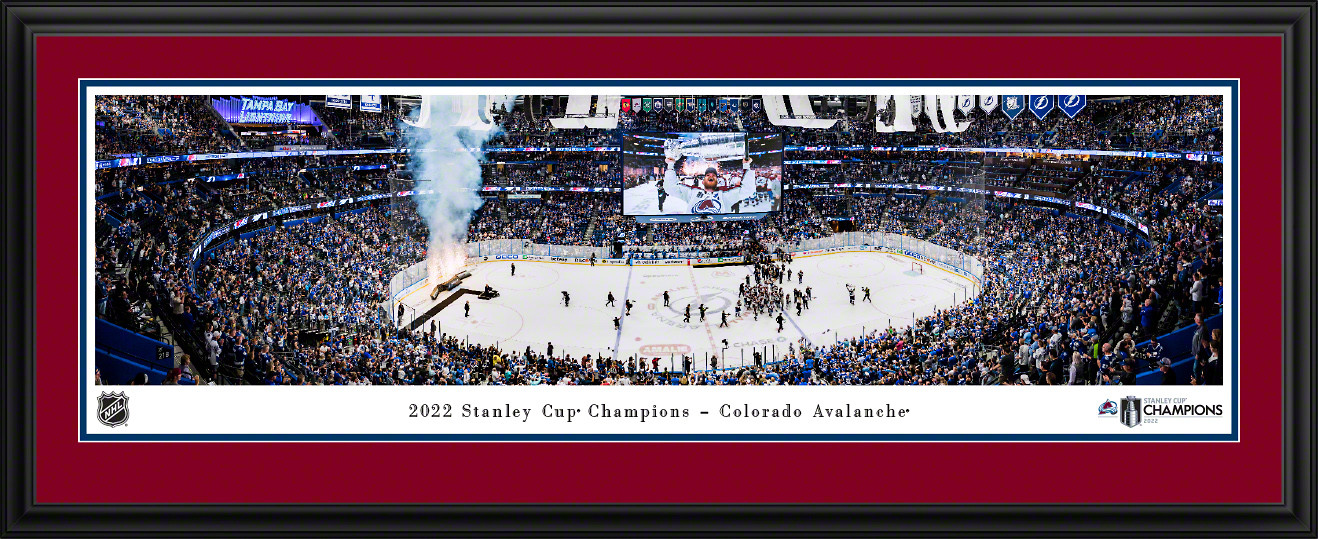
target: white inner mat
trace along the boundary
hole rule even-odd
[[[738,287],[752,271],[750,266],[708,267],[676,266],[597,266],[516,260],[516,275],[511,275],[509,261],[487,262],[474,267],[461,288],[479,291],[488,283],[501,294],[490,301],[466,294],[433,318],[441,332],[479,344],[496,344],[507,352],[520,352],[528,346],[542,354],[551,341],[556,355],[615,357],[624,361],[632,355],[649,359],[661,357],[660,368],[680,369],[682,354],[693,355],[696,369],[708,368],[707,355],[718,355],[720,369],[752,363],[752,350],[759,350],[770,358],[785,356],[789,346],[804,337],[816,345],[830,344],[875,329],[908,328],[913,320],[963,301],[978,292],[969,279],[921,261],[923,273],[913,272],[911,258],[883,252],[846,252],[797,257],[791,265],[792,281],[779,284],[786,293],[811,287],[814,298],[798,318],[794,306],[787,310],[781,334],[774,315],[761,314],[757,321],[744,306],[740,317],[735,315]],[[432,300],[426,285],[402,299],[422,314],[446,296]],[[848,301],[847,283],[856,287],[855,306]],[[705,322],[699,321],[698,306],[703,302],[707,308]],[[630,316],[623,316],[626,299],[635,302]],[[686,304],[691,303],[691,323],[683,323]],[[719,327],[723,311],[729,313],[728,328]],[[614,330],[613,317],[622,317],[622,331]],[[871,288],[871,301],[865,302],[862,287]],[[613,292],[616,306],[605,306],[609,292]],[[563,306],[562,291],[570,293],[570,306]],[[663,291],[669,291],[670,307],[663,306]],[[471,303],[470,317],[464,315],[464,303]],[[805,273],[802,283],[795,278],[798,270]]]

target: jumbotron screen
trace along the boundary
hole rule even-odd
[[[782,201],[782,164],[783,140],[780,134],[766,133],[632,133],[623,135],[623,214],[631,216],[666,215],[706,215],[774,212],[780,209]]]

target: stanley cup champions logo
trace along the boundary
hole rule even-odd
[[[1119,417],[1122,424],[1132,428],[1140,424],[1141,420],[1141,412],[1140,407],[1141,403],[1141,399],[1131,396],[1127,396],[1121,400]]]

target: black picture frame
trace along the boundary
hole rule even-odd
[[[1314,2],[1230,5],[1204,2],[1114,3],[1105,5],[905,3],[821,6],[762,3],[681,7],[606,3],[568,8],[545,5],[504,6],[393,4],[327,8],[316,4],[209,3],[201,6],[164,2],[69,4],[10,2],[4,5],[4,66],[3,225],[3,346],[4,534],[16,537],[94,535],[401,535],[492,534],[515,535],[1010,535],[1314,536],[1312,250]],[[590,505],[55,505],[33,503],[34,355],[34,182],[33,114],[34,38],[41,35],[188,34],[323,35],[350,34],[431,35],[514,34],[530,35],[705,34],[1087,35],[1224,34],[1276,35],[1284,38],[1284,337],[1284,500],[1278,504],[1236,505]],[[1223,463],[1222,476],[1247,469],[1248,463]]]

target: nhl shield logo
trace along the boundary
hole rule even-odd
[[[126,423],[129,416],[129,412],[127,406],[128,399],[124,393],[103,393],[98,398],[98,411],[97,416],[100,422],[110,427],[115,427]]]
[[[1120,412],[1119,417],[1122,424],[1128,427],[1132,428],[1140,424],[1141,420],[1141,411],[1140,409],[1141,399],[1131,396],[1124,397],[1120,404]]]

